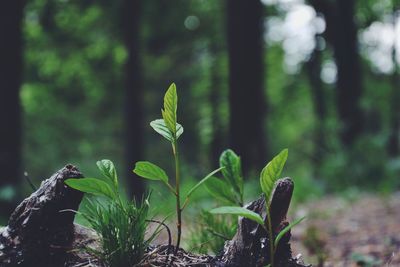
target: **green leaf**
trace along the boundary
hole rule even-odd
[[[177,115],[176,117],[178,100],[176,89],[176,84],[172,83],[165,94],[164,99],[164,108],[162,111],[162,116],[164,120],[167,127],[170,131],[175,140],[177,130],[176,126],[177,120]]]
[[[225,167],[222,171],[222,173],[224,177],[231,185],[235,192],[239,195],[239,199],[241,199],[242,201],[243,195],[243,179],[241,167],[241,161],[239,156],[233,151],[229,149],[223,152],[220,157],[220,165],[221,167]]]
[[[115,194],[109,185],[105,182],[99,179],[93,178],[82,178],[78,179],[72,178],[71,179],[67,179],[65,182],[68,186],[72,188],[83,192],[92,194],[100,196],[104,196],[109,198],[113,200],[116,198]]]
[[[165,138],[172,143],[174,142],[174,138],[173,135],[166,125],[164,119],[158,119],[151,122],[150,125],[154,130]],[[178,122],[176,125],[176,139],[178,139],[181,135],[183,132],[183,127]]]
[[[279,233],[276,237],[274,242],[274,246],[277,247],[278,244],[282,237],[291,229],[305,219],[305,217],[302,217],[297,219],[288,225],[282,230]]]
[[[222,167],[219,168],[213,171],[206,176],[193,187],[188,193],[186,197],[187,198],[189,198],[194,192],[194,191],[198,189],[198,187],[199,187],[209,179],[216,173],[222,170],[224,168]]]
[[[222,207],[216,208],[210,211],[210,213],[217,214],[229,214],[241,216],[247,218],[256,222],[261,225],[265,225],[264,224],[262,217],[258,214],[252,211],[242,207],[226,206]]]
[[[221,201],[225,202],[225,203],[230,205],[234,205],[238,204],[234,196],[230,186],[227,182],[223,180],[216,177],[212,177],[206,181],[205,184],[206,189],[212,196]]]
[[[133,172],[142,177],[145,178],[152,180],[159,180],[168,183],[168,177],[164,170],[156,165],[150,162],[146,161],[137,161],[135,165],[135,170],[134,168]]]
[[[108,178],[113,184],[115,188],[118,188],[118,179],[116,169],[112,161],[111,161],[107,159],[104,159],[96,162],[98,168],[104,176]]]
[[[260,182],[263,193],[264,192],[267,202],[269,203],[272,192],[276,181],[278,180],[287,159],[288,155],[288,149],[284,149],[265,166],[262,171],[260,177]]]

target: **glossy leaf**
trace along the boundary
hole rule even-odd
[[[150,162],[146,161],[137,161],[135,165],[135,170],[134,168],[133,172],[142,177],[147,179],[154,180],[159,180],[168,183],[168,177],[164,170],[156,165]]]
[[[98,168],[104,176],[108,178],[113,184],[116,189],[118,186],[118,179],[116,169],[112,161],[111,161],[107,159],[104,159],[96,162]]]
[[[287,159],[288,155],[288,149],[284,149],[265,166],[262,171],[260,177],[260,182],[263,193],[264,192],[266,200],[269,202],[276,181],[278,180]]]
[[[291,229],[305,219],[305,217],[302,217],[297,219],[288,225],[281,231],[279,233],[276,237],[274,242],[274,246],[277,247],[278,244],[282,237]]]
[[[225,168],[221,171],[225,179],[230,183],[232,187],[238,195],[239,195],[241,199],[243,195],[243,179],[241,167],[241,162],[240,158],[235,152],[230,149],[228,149],[223,152],[220,157],[220,166]]]
[[[210,213],[217,214],[228,214],[241,216],[247,218],[256,222],[261,225],[265,225],[264,224],[262,217],[258,214],[252,211],[242,207],[226,206],[222,207],[216,208],[210,211]]]
[[[81,178],[79,179],[73,178],[69,179],[68,178],[65,182],[68,186],[72,188],[83,192],[92,194],[100,196],[104,196],[109,198],[111,199],[115,199],[116,197],[114,192],[111,188],[110,185],[103,181],[99,179],[93,178]]]
[[[221,201],[227,203],[225,204],[233,205],[238,204],[234,196],[230,186],[225,180],[220,179],[216,177],[212,177],[206,181],[205,184],[206,189],[212,196]]]
[[[193,187],[188,193],[186,198],[189,198],[195,191],[196,190],[204,183],[209,179],[215,174],[223,169],[223,167],[221,167],[213,171],[206,176]]]
[[[165,94],[164,99],[164,108],[162,111],[162,116],[168,129],[169,129],[175,139],[176,136],[177,128],[176,129],[177,118],[176,114],[177,112],[178,96],[177,98],[176,85],[172,83]]]
[[[174,139],[173,135],[166,125],[164,119],[158,119],[151,122],[150,125],[154,130],[165,138],[172,143],[173,141],[174,143]],[[183,132],[183,126],[177,123],[176,126],[176,139],[178,139],[181,135]]]

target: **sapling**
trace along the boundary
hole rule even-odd
[[[215,198],[220,202],[226,205],[232,205],[243,206],[243,200],[244,196],[243,189],[243,177],[240,158],[232,149],[227,149],[221,153],[219,160],[219,166],[224,169],[221,170],[223,179],[215,177],[208,179],[205,183],[206,190]],[[237,225],[234,220],[233,216],[214,216],[204,209],[199,215],[198,221],[197,225],[192,232],[190,241],[191,247],[201,253],[205,253],[209,250],[215,253],[220,252],[224,245],[225,241],[231,239],[237,231]]]
[[[218,168],[206,176],[191,189],[187,194],[183,203],[181,202],[180,181],[180,168],[178,142],[179,137],[183,134],[183,126],[177,122],[177,114],[178,98],[176,90],[176,86],[173,82],[166,92],[164,98],[164,103],[163,108],[161,111],[162,119],[158,119],[151,122],[150,125],[153,129],[171,143],[175,166],[175,187],[169,183],[169,178],[165,171],[157,165],[147,161],[140,161],[136,163],[133,172],[142,177],[147,179],[160,181],[165,184],[171,193],[175,195],[176,199],[177,230],[176,247],[175,254],[178,250],[180,245],[182,230],[182,213],[189,202],[191,196],[199,187],[216,173],[223,168]]]
[[[247,218],[256,222],[264,228],[268,234],[269,246],[270,262],[269,266],[274,267],[274,256],[280,240],[289,230],[302,221],[304,217],[298,219],[293,222],[280,231],[274,239],[274,234],[272,229],[272,225],[270,209],[271,200],[272,194],[275,184],[279,177],[282,171],[288,156],[288,149],[284,149],[265,166],[261,172],[260,177],[260,186],[265,196],[266,204],[265,202],[266,216],[265,220],[257,213],[243,207],[235,206],[226,206],[217,208],[210,211],[211,213],[218,214],[229,214],[241,216]]]

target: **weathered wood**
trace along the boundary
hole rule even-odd
[[[269,255],[269,245],[268,236],[265,230],[259,225],[251,220],[244,218],[240,218],[238,224],[238,229],[232,240],[226,242],[224,250],[220,261],[230,267],[251,266],[264,266],[270,262]],[[286,216],[291,200],[294,185],[290,178],[285,178],[278,181],[272,197],[270,208],[272,224],[272,228],[275,236],[288,224]],[[277,266],[305,266],[293,259],[289,241],[291,236],[289,230],[281,240],[276,251],[274,260]],[[260,214],[266,221],[265,197],[261,196],[260,198],[250,203],[246,208]]]
[[[75,166],[67,165],[42,183],[39,189],[21,203],[12,214],[9,220],[8,226],[1,231],[0,236],[0,260],[1,266],[63,266],[67,255],[67,248],[70,248],[74,237],[74,227],[73,222],[75,214],[69,210],[77,210],[81,201],[83,194],[66,186],[63,182],[68,178],[79,178],[83,176]]]

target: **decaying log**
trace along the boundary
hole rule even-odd
[[[235,267],[246,266],[264,266],[270,262],[269,255],[269,242],[267,233],[260,225],[246,218],[240,218],[238,224],[238,230],[232,240],[226,242],[224,250],[220,260],[227,266]],[[294,186],[291,178],[285,178],[278,181],[272,197],[270,209],[271,214],[272,228],[275,236],[285,227],[289,224],[286,218],[287,212],[289,208]],[[289,230],[281,240],[276,251],[274,260],[277,266],[287,267],[304,266],[299,260],[293,259],[289,241],[291,236]],[[266,210],[265,208],[266,202],[263,194],[260,198],[250,203],[246,208],[260,214],[266,221]]]
[[[67,165],[42,183],[39,189],[23,201],[15,210],[9,219],[8,226],[3,229],[0,234],[0,266],[64,266],[67,248],[70,248],[74,238],[74,226],[73,222],[75,213],[67,210],[77,210],[81,201],[83,194],[66,186],[63,182],[68,178],[78,178],[83,177],[77,168],[71,165]]]
[[[82,248],[89,247],[96,250],[100,249],[98,236],[92,230],[73,223],[75,213],[70,210],[77,210],[82,199],[83,194],[66,186],[63,182],[68,178],[78,178],[83,176],[75,166],[68,165],[40,184],[40,188],[18,206],[10,217],[8,226],[0,230],[0,267],[28,266],[59,267],[65,266],[72,267],[82,266],[103,267],[104,265]],[[167,246],[150,247],[148,253],[144,258],[153,258],[154,266],[165,266],[165,259],[174,258],[175,260],[169,261],[168,266],[185,266],[178,262],[196,262],[195,266],[226,267],[241,267],[245,266],[254,267],[265,266],[269,261],[269,245],[266,231],[254,222],[241,217],[238,222],[238,231],[232,240],[226,242],[223,253],[215,257],[190,254],[179,248],[179,254],[170,257],[166,251],[175,251]],[[272,222],[272,227],[275,235],[288,224],[286,217],[293,191],[293,181],[289,178],[280,179],[273,194],[270,207]],[[277,250],[275,257],[276,266],[283,267],[305,267],[297,260],[292,258],[290,243],[290,230],[282,239]],[[262,196],[248,205],[247,208],[258,213],[265,219],[265,198]],[[176,257],[182,257],[181,261]],[[145,264],[139,266],[150,266]]]

